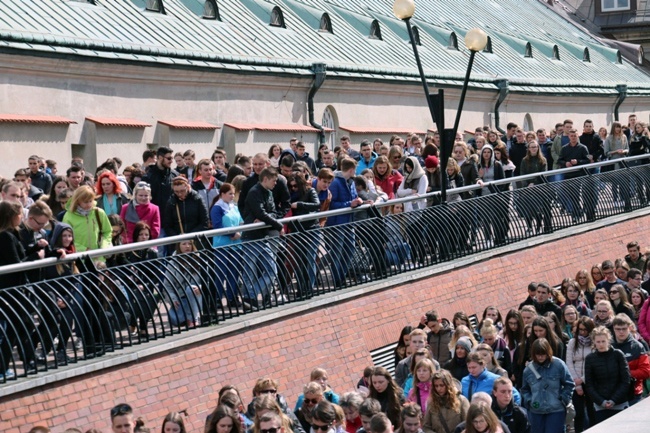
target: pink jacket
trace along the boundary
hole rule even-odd
[[[420,404],[423,414],[426,413],[427,406],[427,402],[431,391],[432,385],[430,382],[420,382],[417,386],[412,388],[409,392],[407,399],[407,401],[415,403]],[[415,391],[419,392],[420,401],[419,403]]]
[[[640,312],[638,322],[638,328],[641,335],[646,342],[650,342],[650,297],[644,303]]]
[[[161,223],[159,207],[152,203],[147,204],[149,205],[138,205],[135,207],[137,214],[141,221],[146,222],[151,228],[151,240],[157,239],[160,233],[160,229]],[[127,242],[130,243],[134,242],[133,237],[133,233],[136,223],[127,221],[126,218],[127,209],[130,203],[127,204],[123,205],[120,214],[120,216],[125,223],[127,234]]]

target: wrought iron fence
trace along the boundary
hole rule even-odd
[[[232,317],[306,299],[363,283],[379,280],[561,229],[645,207],[650,200],[650,165],[638,164],[642,157],[619,159],[617,170],[595,173],[600,169],[612,166],[611,162],[595,164],[578,169],[565,169],[450,190],[449,194],[476,194],[473,198],[398,214],[388,211],[394,204],[423,199],[419,197],[403,198],[375,206],[367,206],[283,219],[291,233],[283,236],[213,248],[211,237],[264,227],[262,223],[185,235],[77,254],[62,260],[51,259],[0,267],[0,276],[47,267],[61,272],[68,266],[73,274],[0,291],[0,373],[0,383],[73,363],[196,328],[215,325]],[[198,247],[195,251],[147,260],[147,249],[190,240]],[[348,213],[353,221],[342,225],[304,230],[301,222]],[[112,256],[120,265],[108,268],[93,261],[101,256]]]

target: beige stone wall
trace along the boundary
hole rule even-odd
[[[82,152],[89,171],[110,156],[119,155],[127,164],[139,160],[145,148],[168,144],[176,151],[195,149],[198,159],[209,156],[217,145],[227,149],[230,160],[239,152],[251,155],[257,152],[266,152],[272,143],[280,143],[286,147],[289,137],[296,136],[307,143],[310,154],[315,155],[316,134],[291,132],[237,131],[191,131],[170,129],[159,124],[157,120],[185,120],[204,121],[220,126],[227,122],[262,124],[308,124],[306,104],[311,78],[258,76],[199,70],[158,68],[0,54],[0,113],[62,116],[78,122],[67,127],[8,124],[0,125],[0,147],[3,157],[0,175],[7,176],[25,164],[28,154],[37,153],[60,162],[59,170],[66,170],[72,152]],[[419,84],[379,83],[345,80],[329,77],[315,98],[315,121],[320,123],[325,108],[332,107],[339,126],[394,128],[425,131],[434,126]],[[523,125],[524,116],[529,113],[534,127],[548,128],[568,116],[580,124],[587,117],[592,118],[597,126],[611,124],[615,96],[592,97],[513,95],[501,105],[501,128],[511,121]],[[472,130],[479,125],[494,125],[494,106],[497,96],[496,91],[477,90],[470,88],[459,128]],[[88,116],[135,119],[153,126],[144,128],[101,127],[84,120]],[[627,113],[636,112],[641,120],[649,120],[650,98],[637,98],[630,96],[621,107],[621,119],[627,119]],[[446,127],[452,127],[459,96],[459,89],[446,89]],[[377,134],[355,135],[355,141],[375,138]],[[334,133],[337,138],[348,132],[337,129]]]

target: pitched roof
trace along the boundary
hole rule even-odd
[[[372,80],[417,81],[419,77],[410,45],[406,40],[403,24],[392,15],[393,0],[217,0],[221,21],[202,19],[200,10],[205,0],[163,0],[165,14],[143,10],[144,0],[95,0],[95,5],[76,1],[28,2],[21,0],[4,0],[0,12],[0,48],[12,48],[30,55],[44,53],[136,62],[171,67],[187,66],[250,73],[312,75],[311,68],[314,62],[326,62],[330,76]],[[481,27],[491,36],[493,53],[478,53],[471,78],[474,86],[495,89],[494,80],[507,78],[513,85],[539,88],[541,92],[557,87],[572,87],[583,93],[599,93],[598,89],[613,89],[617,84],[626,83],[629,89],[650,94],[650,82],[648,75],[617,55],[593,37],[537,0],[419,1],[412,22],[418,29],[422,44],[419,48],[426,76],[435,84],[456,86],[462,83],[469,53],[461,40],[468,28]],[[276,6],[283,12],[286,29],[269,25],[270,13]],[[565,47],[564,42],[590,48],[590,63]],[[332,25],[332,33],[319,31],[315,21],[321,13],[327,13]],[[518,40],[533,46],[533,58],[523,57]],[[370,38],[370,28],[377,24],[381,31],[381,40]],[[459,50],[447,48],[452,32],[458,39]],[[558,46],[560,61],[548,57],[548,50]]]
[[[118,118],[90,116],[85,118],[87,120],[101,126],[112,127],[126,127],[141,128],[153,126],[151,124],[134,119]]]
[[[246,123],[228,122],[223,125],[239,131],[245,131],[256,130],[274,132],[311,132],[315,133],[320,130],[310,126],[298,124],[258,124]],[[333,131],[331,129],[325,128],[323,129],[327,132]]]
[[[158,123],[165,125],[171,128],[178,129],[210,130],[219,129],[220,127],[207,122],[199,121],[192,121],[170,120],[158,120]]]
[[[73,120],[58,116],[40,115],[3,114],[0,114],[0,123],[18,123],[41,124],[56,124],[65,125],[74,124],[78,123]]]

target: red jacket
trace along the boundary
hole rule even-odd
[[[638,358],[628,363],[630,370],[631,376],[635,379],[634,388],[634,395],[641,395],[643,392],[643,387],[644,381],[650,378],[650,361],[647,354],[643,354]]]
[[[641,335],[646,342],[650,343],[650,297],[644,303],[640,312],[638,322],[638,328]]]
[[[388,196],[389,200],[395,198],[395,193],[401,184],[403,180],[403,175],[396,170],[391,169],[391,173],[383,179],[378,178],[380,177],[375,176],[375,184],[380,187]]]

